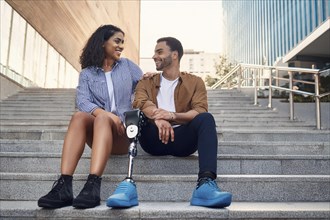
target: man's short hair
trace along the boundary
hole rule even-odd
[[[178,52],[179,60],[180,62],[182,55],[183,57],[183,49],[182,45],[180,41],[173,37],[162,37],[157,40],[157,44],[158,43],[165,41],[167,45],[171,50],[172,51],[176,51]]]

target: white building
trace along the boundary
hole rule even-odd
[[[216,72],[215,64],[219,59],[220,53],[206,53],[202,51],[195,51],[191,49],[189,49],[184,51],[184,54],[181,60],[181,65],[180,67],[181,71],[185,71],[196,75],[201,77],[204,80],[207,75],[214,77]],[[145,72],[154,72],[156,71],[154,62],[152,58],[141,57],[140,60],[140,66],[144,73]]]

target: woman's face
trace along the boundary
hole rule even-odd
[[[124,48],[124,34],[120,32],[116,32],[113,36],[108,39],[104,44],[104,49],[106,58],[110,58],[116,60],[120,59],[120,56]]]

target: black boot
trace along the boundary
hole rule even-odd
[[[100,194],[101,180],[102,178],[97,176],[93,174],[89,174],[87,181],[78,196],[74,199],[73,204],[74,207],[83,209],[86,208],[92,208],[96,206],[100,205]]]
[[[38,200],[38,205],[39,207],[48,208],[59,208],[72,205],[73,200],[72,183],[72,176],[66,175],[61,175],[61,176],[58,180],[54,182],[52,189],[48,194],[42,197]]]

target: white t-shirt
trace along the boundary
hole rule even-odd
[[[107,82],[108,91],[110,99],[111,107],[111,112],[114,113],[116,112],[116,107],[115,102],[114,91],[113,84],[111,76],[111,72],[113,71],[107,71],[109,72],[105,72],[105,74]]]
[[[158,108],[162,108],[163,109],[171,112],[175,112],[176,111],[175,107],[174,96],[174,91],[178,83],[178,81],[179,77],[172,81],[168,80],[161,75],[160,83],[160,87],[159,91],[157,95]]]

